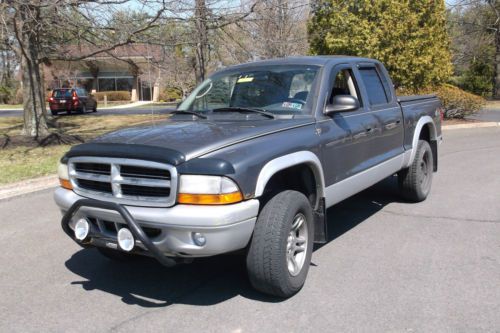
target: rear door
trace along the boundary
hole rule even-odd
[[[378,132],[370,143],[371,157],[375,159],[369,163],[375,165],[395,157],[403,153],[403,142],[404,138],[403,119],[401,108],[387,78],[387,74],[384,68],[380,65],[376,63],[358,63],[357,70],[359,74],[360,80],[363,84],[360,85],[365,102],[365,111],[376,118]]]
[[[85,89],[79,88],[75,88],[76,93],[78,97],[78,99],[83,106],[84,104],[86,108],[89,109],[93,107],[93,106],[88,103],[89,102],[88,95]]]

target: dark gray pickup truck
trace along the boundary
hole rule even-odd
[[[435,96],[397,97],[384,66],[376,60],[354,57],[316,56],[263,61],[234,66],[217,72],[199,86],[165,122],[111,132],[88,143],[73,147],[62,159],[58,169],[61,186],[55,193],[55,200],[63,214],[62,227],[66,234],[83,247],[96,247],[104,256],[122,260],[137,255],[152,256],[167,267],[193,258],[235,252],[245,253],[250,282],[258,291],[282,297],[289,297],[301,289],[308,273],[314,242],[327,242],[325,209],[392,175],[397,173],[402,194],[408,201],[423,201],[429,194],[433,175],[438,165],[438,145],[441,140],[441,103]]]

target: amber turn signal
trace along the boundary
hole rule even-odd
[[[188,194],[180,193],[178,196],[178,203],[185,204],[210,205],[222,205],[236,203],[242,201],[243,199],[241,192],[237,191],[239,192],[235,192],[224,194]]]
[[[65,188],[66,189],[71,190],[73,189],[72,185],[70,181],[66,179],[59,179],[59,180],[61,187]]]

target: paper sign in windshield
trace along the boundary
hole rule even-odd
[[[302,104],[298,103],[290,102],[283,102],[282,105],[283,108],[291,108],[299,110],[303,109],[302,108]]]
[[[252,82],[254,78],[252,77],[240,77],[237,82],[238,83]]]

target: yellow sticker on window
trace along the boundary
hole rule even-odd
[[[239,83],[252,82],[254,78],[252,77],[242,77],[238,79],[237,83]]]

